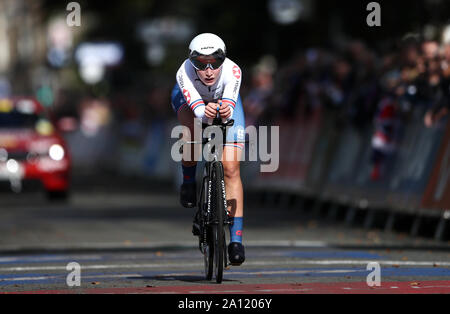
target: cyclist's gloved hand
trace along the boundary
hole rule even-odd
[[[221,106],[220,105],[216,103],[211,102],[207,104],[205,108],[205,117],[209,118],[207,119],[212,119],[216,118],[217,114],[217,107]]]
[[[230,106],[227,103],[223,104],[222,101],[219,101],[220,106],[219,109],[219,113],[221,118],[226,120],[230,119],[232,115],[232,111]]]
[[[211,102],[206,105],[205,110],[205,116],[208,120],[208,124],[211,125],[213,121],[214,118],[221,117],[223,122],[227,122],[231,117],[233,112],[232,108],[228,105],[222,103],[222,100],[220,100],[216,103]]]

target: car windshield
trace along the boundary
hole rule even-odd
[[[35,114],[28,114],[22,113],[14,110],[9,112],[0,112],[0,129],[9,128],[7,129],[14,128],[35,128],[37,122],[39,118],[39,116]]]

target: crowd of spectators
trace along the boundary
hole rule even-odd
[[[398,48],[384,54],[368,48],[362,41],[352,41],[340,49],[311,48],[301,52],[289,62],[284,64],[277,69],[264,59],[253,70],[251,84],[244,102],[250,120],[266,119],[275,116],[294,117],[299,111],[306,113],[319,105],[336,111],[357,127],[371,123],[376,115],[381,113],[380,104],[384,98],[389,97],[396,101],[397,110],[408,110],[414,105],[424,106],[427,112],[424,117],[425,124],[430,127],[448,110],[450,95],[450,44],[440,45],[437,41],[431,40],[420,41],[413,37],[404,39]]]
[[[360,41],[352,41],[337,49],[308,49],[300,53],[288,63],[281,66],[276,70],[266,58],[253,70],[251,87],[244,102],[248,120],[255,124],[275,122],[277,118],[288,119],[302,115],[306,118],[315,108],[322,108],[335,114],[338,125],[347,124],[360,131],[367,130],[368,126],[373,127],[372,147],[373,179],[378,180],[383,161],[395,152],[397,139],[400,135],[399,131],[414,109],[419,109],[423,116],[423,122],[426,127],[432,127],[448,112],[450,99],[450,43],[442,44],[434,40],[420,40],[412,36],[403,39],[399,45],[390,51],[381,53],[369,47]]]

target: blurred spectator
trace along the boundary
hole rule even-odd
[[[434,60],[439,57],[439,44],[437,41],[431,40],[427,40],[422,43],[423,57],[427,60]]]
[[[273,89],[273,76],[276,66],[274,59],[271,57],[266,57],[261,60],[261,62],[255,66],[252,72],[251,85],[248,95],[244,98],[246,117],[246,125],[253,125],[257,127],[259,123],[259,118],[268,105]]]
[[[372,170],[370,176],[372,180],[379,180],[385,173],[385,167],[388,160],[396,150],[397,146],[397,142],[396,139],[398,135],[399,123],[398,106],[395,99],[395,95],[387,95],[380,101],[377,114],[375,118],[375,128],[372,140],[372,155],[371,159],[372,163]]]
[[[440,56],[435,58],[437,60],[430,65],[430,72],[433,71],[430,75],[430,83],[434,83],[436,85],[436,89],[433,102],[430,109],[425,113],[424,122],[427,127],[431,127],[443,117],[448,114],[450,106],[449,102],[450,100],[449,96],[450,92],[450,44],[445,44],[442,49],[442,52]]]
[[[110,123],[111,119],[109,103],[107,100],[101,99],[86,99],[81,103],[80,126],[81,130],[86,137],[92,137],[98,134],[101,128],[106,127]]]
[[[428,39],[421,41],[418,36],[407,36],[394,49],[379,53],[367,47],[363,42],[355,40],[342,45],[337,49],[311,48],[300,52],[290,61],[283,63],[273,76],[273,81],[268,89],[261,89],[263,78],[261,73],[255,75],[252,88],[244,103],[251,114],[275,119],[294,119],[299,115],[307,119],[312,110],[320,108],[337,114],[339,124],[345,124],[365,132],[368,126],[373,125],[372,144],[372,165],[371,178],[376,181],[384,175],[386,162],[395,154],[402,131],[413,109],[424,114],[425,126],[431,127],[449,112],[450,90],[450,43],[445,43],[441,46],[438,41]]]
[[[0,98],[5,98],[10,96],[11,92],[11,86],[9,81],[8,78],[0,76]]]

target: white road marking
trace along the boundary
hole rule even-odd
[[[32,277],[34,276],[24,277],[18,277],[6,278],[0,279],[0,282],[9,281],[22,281],[41,280],[58,279],[65,278],[65,276],[60,275],[58,276],[40,276]],[[82,278],[83,280],[87,279],[91,279],[96,278],[94,279],[109,278],[117,278],[138,277],[144,277],[140,274],[113,274],[109,275],[93,275],[91,276],[87,275],[83,275]]]
[[[289,266],[312,265],[319,265],[323,266],[332,265],[338,265],[342,266],[349,265],[356,265],[365,266],[374,260],[300,260],[278,261],[274,260],[272,261],[249,261],[244,264],[247,266]],[[186,263],[182,262],[178,263],[163,263],[141,264],[113,264],[81,265],[81,270],[95,270],[118,269],[156,269],[154,268],[169,269],[178,268],[185,269],[191,267],[204,267],[203,262],[199,260],[197,263]],[[432,261],[406,261],[384,260],[376,260],[382,266],[418,266],[441,267],[450,267],[450,262]],[[0,272],[40,271],[59,270],[66,271],[66,265],[56,266],[34,266],[12,267],[0,267]]]
[[[19,258],[11,257],[12,258],[7,257],[9,258],[0,258],[0,263],[11,262],[17,261]]]
[[[27,255],[29,256],[24,256],[10,257],[0,258],[0,263],[5,263],[21,261],[36,262],[55,262],[63,260],[101,260],[103,256],[97,255],[71,255],[43,256],[33,256]]]
[[[81,270],[87,270],[122,269],[150,268],[167,268],[168,266],[172,268],[191,267],[196,267],[203,266],[203,263],[194,263],[167,264],[124,264],[102,265],[81,265]],[[58,270],[62,270],[66,271],[66,265],[62,266],[46,266],[12,267],[8,267],[0,268],[0,272],[8,272],[31,271],[43,271]]]

